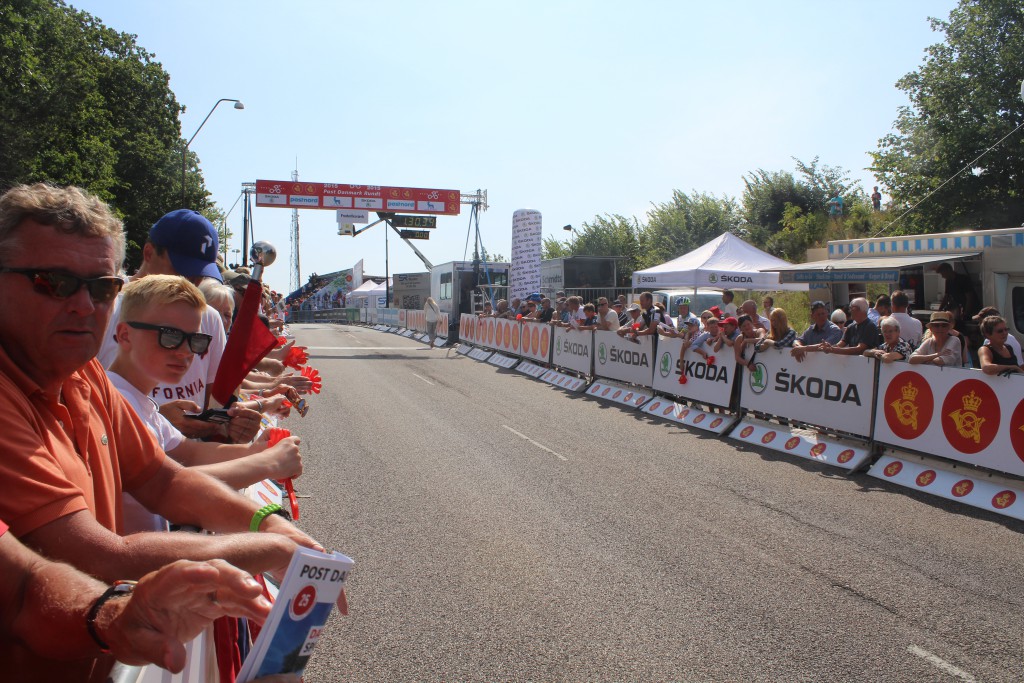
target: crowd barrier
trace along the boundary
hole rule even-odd
[[[754,370],[735,364],[732,349],[723,349],[713,364],[688,349],[680,358],[681,339],[646,337],[631,341],[612,332],[582,331],[537,323],[463,315],[459,322],[460,340],[484,350],[479,355],[493,361],[494,352],[521,359],[524,373],[572,391],[584,388],[589,395],[635,406],[636,396],[644,399],[643,412],[823,463],[854,470],[871,465],[868,474],[925,490],[952,479],[946,497],[1024,519],[1024,484],[1011,478],[1024,477],[1024,376],[991,376],[972,369],[888,363],[859,356],[809,353],[798,363],[788,349],[765,349],[753,356]],[[935,456],[944,459],[938,469],[919,463]],[[577,374],[592,382],[589,387],[579,385]],[[686,402],[710,405],[711,413]],[[959,462],[975,469],[955,471]],[[605,381],[626,383],[625,390]],[[907,472],[918,473],[907,483]],[[543,332],[550,330],[550,347]]]

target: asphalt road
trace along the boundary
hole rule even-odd
[[[301,526],[329,547],[344,551],[357,561],[349,586],[350,617],[333,616],[306,672],[311,681],[1024,681],[1024,524],[812,463],[702,435],[615,405],[564,392],[530,378],[364,327],[309,324],[292,328],[324,380],[306,419],[291,418],[287,425],[302,437],[306,471],[297,484],[302,506]]]

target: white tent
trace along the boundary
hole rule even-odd
[[[729,232],[684,255],[665,263],[633,273],[633,287],[637,289],[679,289],[705,287],[729,289],[771,291],[778,290],[807,290],[807,285],[781,284],[778,273],[761,271],[768,268],[786,266],[790,264],[747,243]]]
[[[378,284],[371,280],[367,280],[359,287],[348,294],[349,307],[374,308],[383,308],[388,286],[384,283]]]

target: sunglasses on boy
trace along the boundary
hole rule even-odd
[[[69,274],[31,268],[0,268],[0,273],[11,273],[24,275],[32,281],[34,290],[39,293],[58,299],[66,299],[77,293],[83,286],[87,287],[90,297],[94,303],[107,303],[113,300],[124,285],[124,280],[116,276],[107,276],[95,278],[81,278]]]
[[[137,329],[158,331],[158,343],[163,348],[171,350],[178,349],[187,339],[190,351],[201,355],[207,351],[212,339],[211,335],[197,332],[193,333],[187,333],[177,328],[140,322],[126,322],[128,326]]]

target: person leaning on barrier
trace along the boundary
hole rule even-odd
[[[688,347],[692,352],[707,360],[709,356],[713,354],[714,349],[719,345],[719,336],[721,332],[719,322],[717,318],[710,316],[707,320],[703,331],[696,335],[691,341]]]
[[[737,320],[737,328],[740,334],[734,340],[733,346],[736,362],[753,370],[753,357],[756,352],[756,345],[762,340],[765,333],[764,329],[757,327],[751,317],[747,315],[742,315]],[[746,351],[750,347],[750,354]]]
[[[725,346],[734,350],[735,341],[741,336],[738,319],[729,315],[721,321],[720,326],[721,329],[713,350],[717,353]]]
[[[854,322],[846,326],[842,339],[839,343],[834,345],[823,343],[821,350],[825,353],[830,353],[842,355],[861,355],[865,350],[878,347],[882,342],[882,338],[877,326],[868,319],[869,304],[865,298],[854,298],[850,304],[850,311]]]
[[[478,317],[493,317],[494,313],[492,305],[489,300],[483,303],[483,307],[482,311],[478,315]]]
[[[104,581],[136,579],[177,559],[203,560],[221,558],[249,572],[284,571],[297,546],[322,547],[277,514],[272,516],[213,478],[181,467],[162,452],[143,423],[110,383],[95,356],[123,281],[117,274],[124,254],[125,237],[122,225],[99,199],[78,189],[38,185],[13,187],[0,198],[0,306],[5,312],[0,321],[0,486],[13,494],[0,497],[0,516],[19,539],[52,559],[66,562]],[[175,522],[204,528],[227,535],[144,533],[122,538],[121,495],[128,491],[149,510]],[[80,662],[48,673],[49,680],[78,680],[93,664]],[[0,640],[0,659],[9,666],[27,653],[18,643]],[[268,533],[227,534],[252,529]]]
[[[612,309],[618,318],[620,327],[626,325],[629,320],[629,316],[627,314],[625,305],[617,299],[612,304]]]
[[[32,654],[18,663],[5,661],[5,681],[35,678],[48,668],[48,660],[93,659],[106,652],[129,665],[154,663],[173,672],[181,672],[185,663],[185,644],[216,618],[227,614],[263,621],[272,607],[262,596],[262,587],[248,574],[219,559],[202,562],[180,560],[154,571],[108,595],[108,586],[66,564],[49,561],[20,543],[0,520],[0,607],[0,638],[20,640]]]
[[[770,327],[770,321],[766,318],[759,315],[756,303],[753,299],[748,299],[742,303],[740,310],[742,314],[749,317],[755,328],[767,331]]]
[[[555,312],[550,298],[545,297],[541,299],[540,306],[537,313],[536,319],[544,323],[550,323],[552,320]]]
[[[962,366],[960,340],[952,334],[953,315],[946,311],[934,311],[930,317],[928,325],[928,332],[920,345],[909,358],[909,364],[920,364],[929,363],[941,366],[954,367]]]
[[[848,317],[845,311],[840,308],[837,308],[831,313],[830,318],[831,322],[844,331],[848,321]]]
[[[785,311],[781,308],[774,308],[770,315],[770,328],[767,335],[755,344],[755,350],[760,351],[766,348],[773,347],[777,349],[792,347],[796,339],[796,332],[789,326],[788,317]]]
[[[881,318],[879,326],[883,340],[879,346],[873,349],[868,349],[863,352],[864,357],[876,358],[884,362],[905,361],[913,352],[913,347],[905,340],[901,338],[901,329],[899,321],[891,316]]]
[[[576,326],[571,326],[570,329],[575,329],[581,331],[592,331],[598,329],[598,318],[596,308],[593,303],[588,303],[583,306],[583,317]]]
[[[999,315],[991,315],[984,318],[980,325],[980,330],[987,342],[978,351],[981,370],[987,374],[995,374],[1024,372],[1024,368],[1021,357],[1007,344],[1007,340],[1010,336],[1006,320]]]
[[[641,327],[636,333],[637,336],[646,336],[657,335],[658,324],[664,314],[654,306],[653,295],[649,292],[644,292],[639,295],[639,303],[642,314],[642,322]]]
[[[1017,358],[1024,359],[1024,350],[1022,350],[1020,343],[1014,335],[1011,333],[1007,335],[1005,344],[1015,352]],[[972,319],[980,326],[981,322],[987,317],[992,316],[1001,316],[1000,312],[994,307],[990,306],[986,306]],[[991,344],[989,340],[985,338],[983,345]]]
[[[514,316],[509,307],[509,303],[504,299],[499,299],[496,303],[496,307],[493,315],[497,318],[513,318]]]
[[[628,317],[627,322],[618,329],[617,334],[623,337],[631,337],[635,339],[638,330],[642,327],[643,323],[642,311],[639,304],[633,303],[628,306],[626,313]]]
[[[811,325],[798,337],[794,341],[794,347],[791,351],[792,356],[799,362],[803,360],[807,352],[813,352],[822,351],[822,343],[837,344],[842,338],[842,331],[829,318],[828,304],[820,300],[812,303],[810,312],[811,318]]]
[[[612,310],[606,297],[599,297],[597,305],[598,319],[597,329],[603,331],[617,331],[620,326],[618,315]]]

